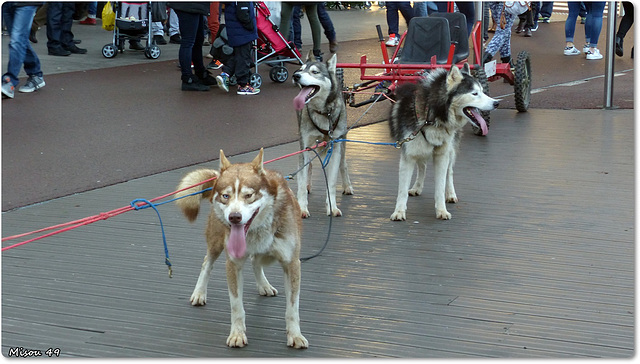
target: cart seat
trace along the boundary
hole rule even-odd
[[[450,37],[449,24],[447,19],[442,17],[413,17],[409,23],[407,34],[404,41],[404,46],[398,61],[399,64],[429,64],[431,57],[435,55],[437,60],[436,64],[446,64],[448,56],[450,44]]]
[[[456,47],[452,63],[456,64],[468,58],[469,54],[469,41],[466,17],[464,14],[458,12],[454,13],[433,13],[429,15],[432,17],[439,17],[446,18],[449,23],[450,38],[452,43],[455,43]]]

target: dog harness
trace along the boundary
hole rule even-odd
[[[307,109],[307,113],[311,122],[316,129],[321,133],[326,136],[332,139],[341,138],[346,137],[346,134],[338,137],[334,137],[333,133],[338,124],[340,115],[339,115],[334,119],[332,119],[332,115],[331,111],[325,113],[318,111],[314,111],[314,112],[327,118],[330,122],[330,129],[326,130],[319,127],[312,116],[309,108],[305,108]]]

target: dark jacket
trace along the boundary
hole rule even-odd
[[[227,2],[225,5],[225,19],[229,46],[236,47],[248,43],[258,38],[254,2]]]
[[[209,16],[210,10],[210,2],[167,2],[167,7],[180,11],[190,13],[197,13]]]

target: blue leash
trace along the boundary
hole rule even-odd
[[[172,278],[172,265],[169,258],[169,254],[166,239],[165,233],[162,220],[159,211],[156,206],[158,206],[145,199],[136,199],[131,202],[131,205],[136,211],[150,207],[154,209],[159,219],[165,253],[165,263],[168,267],[169,278]],[[137,205],[138,202],[142,202],[147,205]]]

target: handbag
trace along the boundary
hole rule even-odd
[[[517,16],[522,14],[529,10],[530,10],[530,6],[531,2],[529,1],[505,1],[504,4],[504,11],[505,11],[513,15]]]
[[[104,6],[102,12],[102,28],[108,31],[112,31],[114,29],[115,23],[115,14],[112,7],[110,2],[107,2]]]

